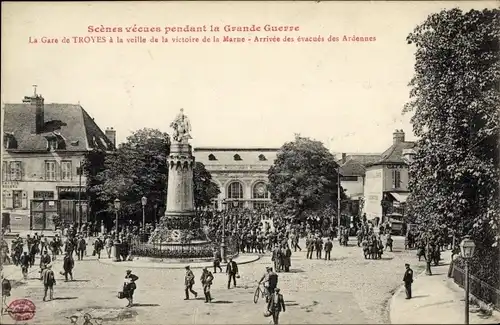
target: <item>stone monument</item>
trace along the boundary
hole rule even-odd
[[[203,235],[200,222],[195,213],[194,200],[194,192],[193,171],[195,163],[192,153],[192,149],[189,143],[191,127],[189,120],[184,114],[182,109],[170,126],[173,130],[173,133],[170,146],[170,153],[167,159],[168,169],[168,179],[167,198],[165,215],[161,218],[160,223],[150,239],[151,242],[189,243],[193,241],[205,241],[206,236]]]

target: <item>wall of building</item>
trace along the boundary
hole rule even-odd
[[[364,194],[364,200],[363,213],[366,213],[367,219],[371,220],[377,217],[381,218],[382,214],[382,209],[381,202],[383,193],[384,185],[387,182],[384,178],[384,168],[381,166],[373,166],[367,168],[365,177]]]
[[[255,186],[260,183],[268,184],[267,172],[265,173],[245,173],[234,171],[227,171],[223,172],[212,172],[212,180],[218,184],[221,192],[218,197],[216,205],[218,209],[223,209],[223,203],[224,198],[228,203],[231,199],[228,194],[230,183],[237,182],[241,184],[243,189],[243,198],[238,200],[238,206],[251,209],[254,208],[254,202],[270,202],[270,196],[267,192],[267,199],[254,199],[253,192]]]
[[[77,169],[83,159],[83,153],[70,153],[66,152],[62,153],[51,152],[31,153],[22,153],[8,152],[4,151],[2,159],[2,211],[7,212],[11,214],[10,222],[12,230],[25,230],[30,228],[30,206],[31,202],[34,198],[34,191],[46,191],[53,192],[54,198],[54,205],[58,199],[58,187],[79,187],[79,177],[77,173]],[[21,162],[22,167],[21,180],[12,179],[8,169],[4,169],[11,163],[9,162]],[[55,180],[45,180],[45,161],[55,161],[57,167],[55,173],[56,177]],[[60,167],[62,161],[71,162],[71,172],[69,179],[65,180],[61,180]],[[21,207],[14,207],[14,191],[21,191],[22,195]],[[82,176],[81,183],[84,187],[86,183],[85,176]],[[47,203],[50,205],[52,200]]]
[[[358,175],[356,180],[341,180],[341,185],[345,192],[347,196],[353,199],[356,199],[363,195],[364,191],[364,186],[363,177]]]
[[[392,165],[383,165],[384,175],[384,184],[383,191],[389,192],[396,191],[408,191],[408,182],[409,178],[408,167],[407,165],[399,164]],[[399,171],[400,179],[400,187],[394,187],[393,170]]]

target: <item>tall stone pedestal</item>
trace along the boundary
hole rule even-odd
[[[187,243],[196,240],[204,240],[200,222],[196,216],[194,205],[194,187],[193,176],[194,160],[191,147],[188,142],[185,140],[178,142],[172,142],[170,149],[170,154],[167,159],[168,167],[168,183],[166,209],[165,214],[161,219],[156,231],[150,238],[150,242],[160,242]]]

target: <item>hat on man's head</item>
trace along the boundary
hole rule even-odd
[[[189,269],[190,268],[189,264],[188,266],[185,266],[185,269]]]
[[[275,288],[274,291],[276,292],[280,292],[280,289],[279,288]]]
[[[127,272],[125,273],[129,273],[133,272],[129,269],[125,271]]]
[[[405,266],[410,266],[410,264],[406,263],[405,262]]]
[[[272,270],[272,267],[267,266],[266,269],[267,270]]]

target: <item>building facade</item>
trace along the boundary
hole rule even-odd
[[[2,209],[4,226],[9,226],[11,230],[54,230],[53,218],[57,215],[64,221],[80,223],[87,221],[88,210],[86,190],[86,180],[81,168],[85,153],[92,149],[113,150],[116,144],[110,139],[115,139],[115,130],[109,129],[104,133],[84,109],[80,105],[64,104],[45,104],[43,96],[35,94],[34,96],[26,96],[21,104],[5,104],[3,109],[2,186]]]
[[[415,153],[415,142],[405,141],[405,134],[403,130],[396,130],[393,134],[393,144],[382,154],[378,160],[366,166],[366,171],[364,191],[364,202],[363,211],[369,220],[376,219],[383,220],[386,215],[393,213],[404,215],[405,209],[405,204],[409,193],[408,188],[408,165]]]
[[[219,186],[221,192],[216,200],[214,200],[214,208],[220,210],[238,208],[258,209],[263,208],[270,203],[270,194],[267,188],[268,182],[268,170],[273,164],[279,148],[231,148],[209,147],[194,148],[194,154],[196,161],[203,163],[212,176],[212,180]]]
[[[366,173],[366,166],[380,159],[380,154],[342,154],[342,159],[339,161],[341,178],[341,185],[345,193],[348,198],[348,202],[346,212],[353,216],[360,215],[364,201],[364,192]]]

